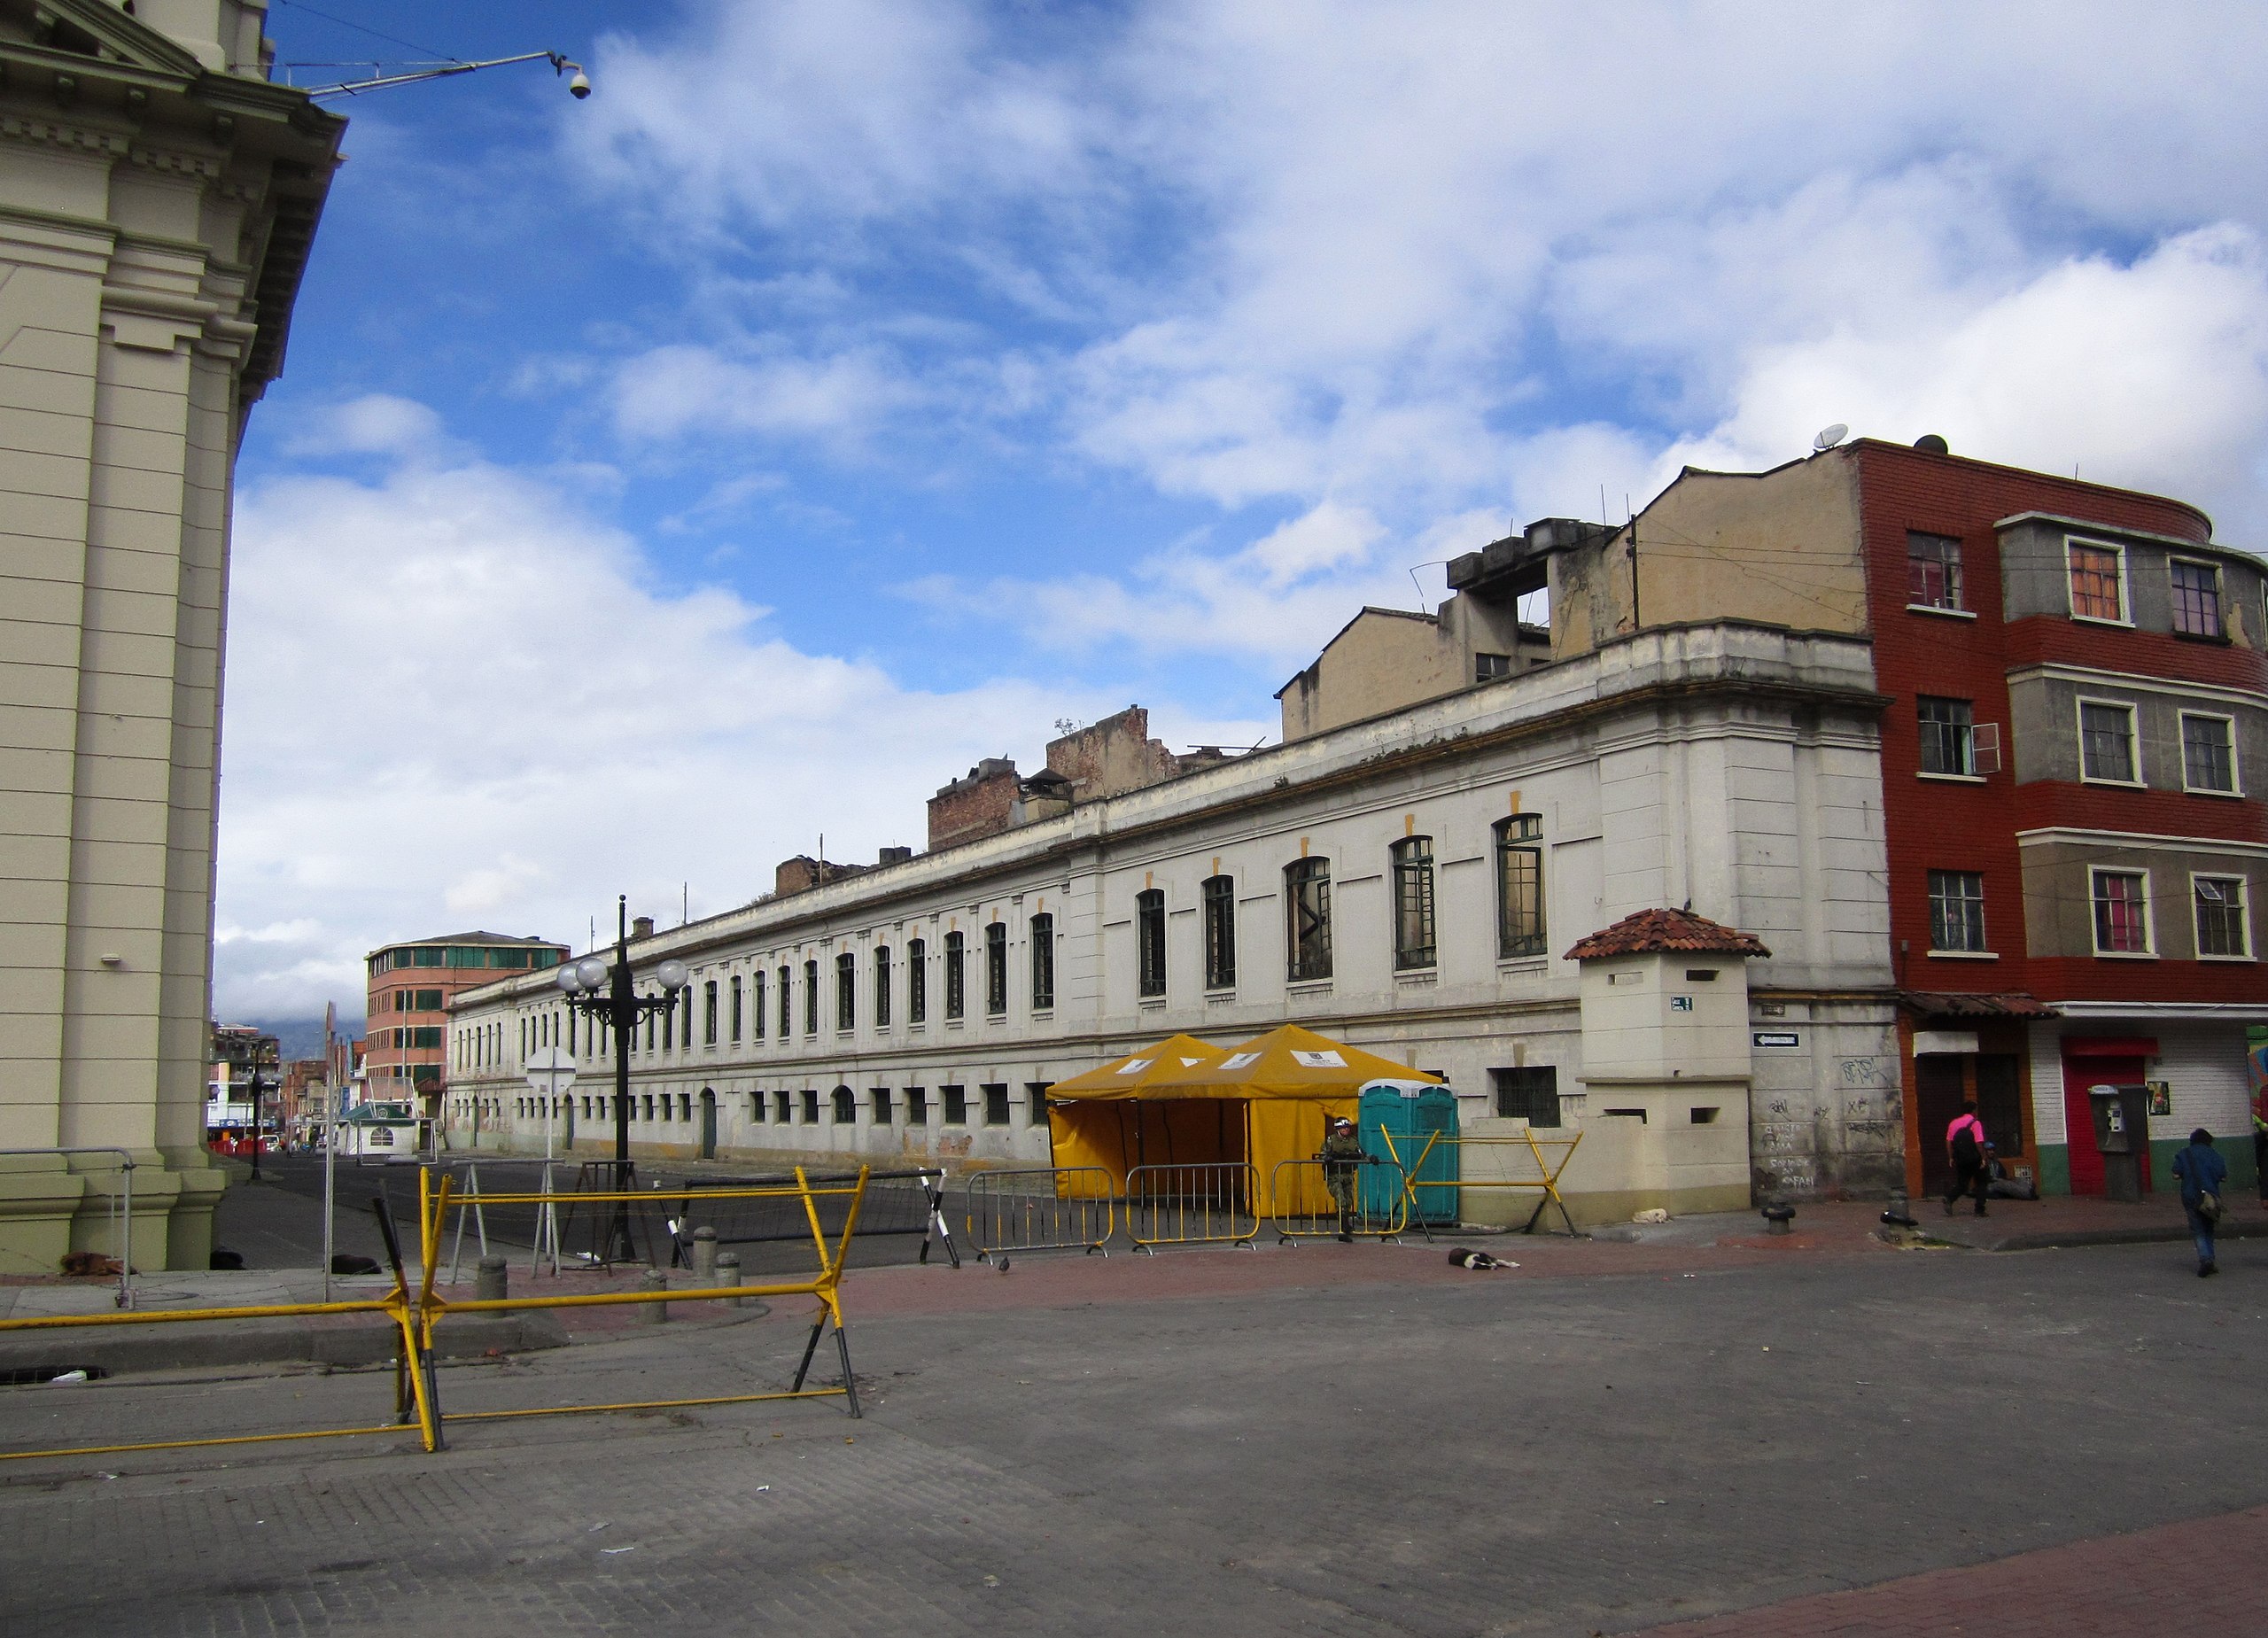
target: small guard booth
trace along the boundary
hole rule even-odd
[[[1331,1208],[1318,1168],[1294,1168],[1287,1175],[1299,1199],[1273,1198],[1274,1170],[1280,1161],[1309,1161],[1321,1148],[1330,1117],[1357,1118],[1360,1090],[1374,1081],[1436,1083],[1440,1077],[1289,1024],[1226,1051],[1181,1035],[1051,1088],[1050,1135],[1056,1168],[1100,1168],[1123,1193],[1129,1170],[1141,1165],[1249,1164],[1257,1181],[1260,1213],[1319,1214]]]

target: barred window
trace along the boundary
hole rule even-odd
[[[1961,542],[1956,539],[1909,531],[1908,535],[1908,603],[1923,607],[1953,609],[1963,609],[1961,580]]]
[[[2123,592],[2123,555],[2117,547],[2085,545],[2073,540],[2068,544],[2071,614],[2074,617],[2120,622],[2125,618]]]
[[[2079,708],[2083,776],[2087,780],[2130,783],[2135,782],[2132,708],[2124,704],[2099,702],[2082,702]]]
[[[837,955],[835,961],[835,1026],[838,1031],[849,1031],[855,1028],[856,961],[854,953],[845,952]]]
[[[908,998],[907,1015],[910,1025],[926,1022],[926,941],[915,938],[908,943],[906,958]]]
[[[1513,815],[1495,825],[1498,944],[1500,959],[1544,954],[1547,949],[1542,874],[1542,820],[1541,815]]]
[[[2217,566],[2209,563],[2174,558],[2170,564],[2173,630],[2183,634],[2216,639],[2224,635]]]
[[[2096,951],[2108,954],[2150,953],[2151,947],[2148,920],[2147,873],[2098,869],[2092,873],[2092,891]]]
[[[1162,997],[1166,992],[1165,896],[1161,889],[1146,889],[1136,896],[1136,924],[1138,944],[1138,994],[1143,998]]]
[[[791,980],[791,967],[782,964],[777,970],[778,1007],[778,1034],[784,1043],[792,1034]]]
[[[1496,1114],[1499,1117],[1526,1120],[1533,1128],[1557,1128],[1562,1124],[1555,1066],[1544,1065],[1490,1069],[1489,1074],[1495,1097]]]
[[[850,1124],[856,1122],[856,1095],[849,1086],[839,1085],[833,1089],[831,1098],[833,1122],[836,1124]]]
[[[1007,928],[1004,922],[995,921],[986,927],[986,1001],[988,1016],[1001,1016],[1006,1013],[1008,990]]]
[[[959,931],[951,931],[945,935],[943,959],[944,984],[944,1017],[949,1020],[958,1020],[965,1015],[965,938]]]
[[[1052,1009],[1054,1004],[1054,938],[1052,915],[1044,913],[1033,916],[1029,924],[1030,955],[1031,1005],[1036,1012]]]
[[[719,984],[711,979],[704,983],[704,1026],[703,1044],[711,1046],[717,1045],[718,1037],[718,1000]]]
[[[1970,775],[1975,772],[1973,710],[1970,701],[1921,695],[1917,700],[1917,710],[1921,772],[1938,774]]]
[[[743,1039],[743,982],[742,976],[734,975],[729,981],[729,1040],[736,1044]],[[572,1033],[571,1018],[570,1034]]]
[[[2247,958],[2250,954],[2244,877],[2198,876],[2192,879],[2198,955],[2202,957]]]
[[[1288,960],[1287,977],[1293,982],[1328,979],[1332,974],[1332,941],[1329,860],[1308,857],[1293,862],[1285,869]]]
[[[1232,989],[1236,982],[1236,943],[1234,884],[1232,878],[1223,875],[1207,878],[1201,887],[1205,956],[1205,985],[1208,990]]]
[[[967,1103],[965,1088],[959,1085],[948,1085],[941,1088],[942,1098],[942,1122],[947,1124],[959,1125],[967,1122]]]
[[[984,1123],[990,1126],[1007,1126],[1011,1119],[1010,1086],[1006,1083],[987,1083],[982,1086],[984,1112]]]
[[[1987,951],[1984,916],[1984,894],[1982,873],[1933,870],[1928,873],[1932,951],[1953,952],[1975,952]]]
[[[2188,789],[2222,794],[2235,794],[2236,787],[2232,721],[2227,718],[2210,715],[2182,713],[2180,718],[2183,748],[2185,784]]]
[[[1429,837],[1411,836],[1394,843],[1391,850],[1394,903],[1394,965],[1398,970],[1427,968],[1436,965],[1436,946],[1433,857]]]
[[[882,1029],[889,1028],[891,1014],[891,951],[888,945],[880,945],[874,950],[873,1011],[874,1029]]]
[[[806,1035],[817,1035],[819,1029],[819,967],[817,959],[809,959],[804,963],[804,1031]]]

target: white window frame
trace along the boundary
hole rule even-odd
[[[2255,943],[2251,932],[2251,898],[2249,876],[2241,872],[2199,871],[2188,873],[2193,944],[2195,959],[2202,962],[2237,963],[2256,961]],[[2196,885],[2200,880],[2238,882],[2242,897],[2240,921],[2243,947],[2241,953],[2207,955],[2202,950],[2202,930],[2198,924]]]
[[[2095,958],[2112,959],[2156,959],[2154,888],[2151,872],[2147,866],[2097,866],[2088,867],[2089,893],[2087,901],[2091,946]],[[2105,874],[2139,877],[2142,884],[2140,903],[2145,945],[2140,951],[2113,951],[2101,948],[2099,942],[2099,927],[2095,912],[2099,898],[2096,889],[2097,879]]]
[[[2183,709],[2177,712],[2180,740],[2182,786],[2185,792],[2226,798],[2241,798],[2245,794],[2241,771],[2236,719],[2230,714]],[[2192,718],[2218,721],[2226,725],[2232,786],[2225,789],[2190,784],[2186,747],[2186,722]]]
[[[1982,886],[1984,873],[1981,871],[1945,870],[1931,866],[1924,872],[1925,900],[1934,901],[1935,896],[1926,892],[1930,876],[1946,874],[1975,875],[1979,881],[1979,895],[1977,900],[1979,926],[1984,943],[1977,949],[1948,948],[1937,946],[1934,936],[1937,920],[1935,902],[1930,902],[1932,939],[1928,953],[1931,959],[1998,959],[1997,952],[1992,949],[1990,930],[1985,922]]]
[[[2145,788],[2142,751],[2139,730],[2139,710],[2132,702],[2099,697],[2075,695],[2074,714],[2080,782],[2121,788]],[[2089,705],[2113,708],[2125,712],[2128,723],[2128,741],[2133,777],[2124,780],[2093,775],[2087,772],[2086,737],[2084,711]]]
[[[2134,625],[2129,558],[2124,544],[2067,534],[2065,540],[2065,571],[2063,585],[2069,617],[2077,621],[2132,629]],[[2110,552],[2117,557],[2120,617],[2114,619],[2078,613],[2072,596],[2072,547]]]

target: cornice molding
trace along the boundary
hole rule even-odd
[[[131,141],[126,134],[58,119],[11,113],[0,114],[0,137],[33,144],[44,144],[116,159],[127,157]]]

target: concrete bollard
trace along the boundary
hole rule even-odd
[[[711,1284],[719,1287],[737,1287],[741,1282],[741,1263],[737,1254],[727,1252],[716,1256],[714,1270]],[[737,1309],[743,1306],[742,1299],[734,1297],[724,1300],[726,1307]]]
[[[717,1238],[714,1227],[703,1226],[694,1230],[692,1247],[692,1276],[696,1287],[713,1285],[718,1259]]]
[[[508,1262],[502,1256],[492,1255],[480,1258],[478,1266],[476,1296],[478,1300],[502,1300],[508,1298]]]
[[[659,1301],[652,1301],[635,1305],[636,1323],[648,1325],[662,1324],[668,1319],[668,1303]],[[641,1278],[640,1287],[641,1292],[665,1291],[668,1287],[666,1277],[658,1269],[648,1269]]]

